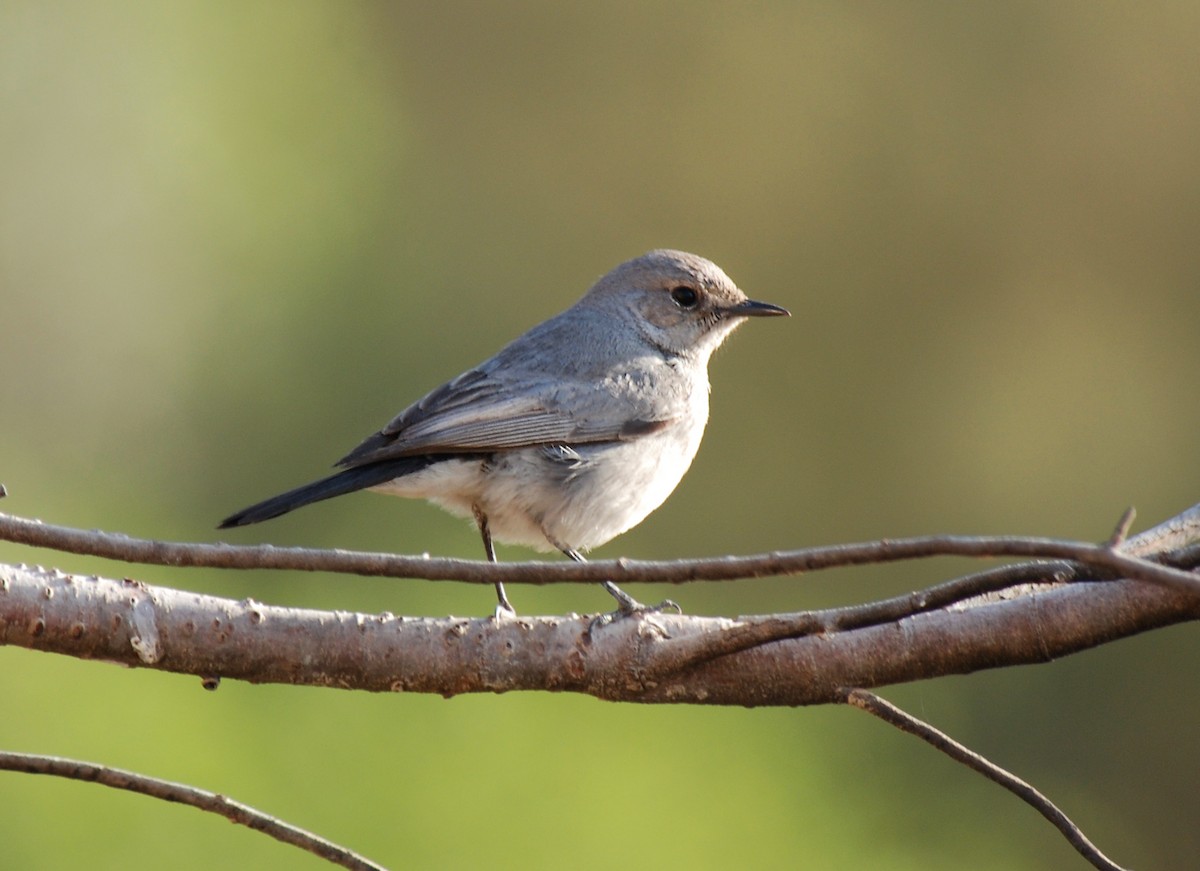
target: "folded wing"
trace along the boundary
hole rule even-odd
[[[523,379],[518,389],[491,374],[475,368],[442,386],[408,408],[338,462],[338,466],[351,467],[414,455],[488,452],[544,444],[576,444],[626,440],[655,431],[670,423],[671,417],[652,418],[635,395],[625,396],[619,391],[605,389],[604,385],[548,380],[535,384]]]

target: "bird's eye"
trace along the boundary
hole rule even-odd
[[[697,305],[699,298],[697,292],[692,288],[685,286],[680,286],[672,289],[670,294],[675,303],[682,308],[687,309],[693,308]]]

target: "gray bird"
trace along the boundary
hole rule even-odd
[[[540,551],[559,550],[573,560],[638,524],[673,492],[697,452],[708,417],[708,362],[712,353],[745,318],[790,314],[785,308],[749,299],[719,267],[704,258],[680,251],[656,250],[620,265],[601,278],[576,304],[523,334],[486,361],[426,395],[336,463],[343,471],[250,506],[221,521],[220,529],[271,519],[310,503],[362,489],[427,500],[458,516],[475,518],[489,561],[495,561],[493,540],[525,545]],[[603,584],[625,614],[646,609],[608,580]],[[496,585],[500,608],[513,612],[501,584]]]

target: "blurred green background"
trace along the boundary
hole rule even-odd
[[[362,493],[220,537],[213,527],[228,511],[312,478],[407,403],[571,302],[608,267],[653,247],[682,247],[715,259],[750,295],[790,307],[793,319],[747,325],[713,361],[712,423],[693,470],[662,510],[596,555],[671,558],[939,532],[1105,537],[1127,504],[1140,509],[1139,529],[1200,500],[1195,469],[1200,361],[1200,5],[1189,2],[826,3],[7,3],[0,8],[0,466],[7,512],[140,536],[480,555],[472,529],[428,506]],[[861,713],[843,709],[749,710],[649,707],[539,694],[443,699],[234,684],[206,694],[196,679],[0,648],[0,747],[95,760],[220,791],[305,826],[390,866],[987,869],[1084,867],[1054,830],[1008,794]],[[1200,699],[1186,677],[1200,650],[1195,628],[1183,625],[1047,665],[894,688],[885,694],[1044,789],[1116,860],[1141,868],[1189,867],[1199,850]],[[80,784],[0,772],[0,838],[6,867],[322,868],[318,860],[196,811]],[[433,615],[490,613],[491,591],[465,585],[133,567],[0,544],[0,557],[279,604]],[[873,571],[631,592],[647,600],[671,593],[690,613],[752,613],[856,602],[933,583],[972,565],[948,561]],[[511,589],[527,614],[609,608],[599,588]]]

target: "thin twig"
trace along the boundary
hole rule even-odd
[[[680,671],[720,657],[737,653],[770,643],[819,634],[828,635],[890,624],[922,614],[953,607],[983,604],[994,599],[997,594],[1019,587],[1026,593],[1033,588],[1100,580],[1095,573],[1077,563],[1041,560],[1003,566],[949,580],[925,589],[887,599],[855,605],[785,614],[738,616],[736,625],[714,637],[667,642],[673,649],[659,661],[657,675]],[[1193,568],[1200,559],[1198,553],[1194,558],[1178,560],[1171,555],[1170,565]]]
[[[1064,560],[1039,560],[1002,566],[953,579],[922,590],[874,602],[791,615],[773,615],[766,620],[773,625],[766,631],[759,630],[757,644],[820,632],[829,633],[885,624],[923,613],[960,604],[1022,585],[1055,584],[1100,580],[1099,576],[1076,563]],[[1125,538],[1135,513],[1133,508],[1127,509],[1117,527],[1120,535],[1110,539],[1110,544],[1133,555],[1153,554],[1165,564],[1192,570],[1200,559],[1200,546],[1184,548],[1184,544],[1200,534],[1200,505],[1196,505],[1177,516],[1131,538]],[[731,653],[754,645],[740,643],[751,638],[748,633],[740,639],[729,639]],[[753,623],[758,618],[739,618]],[[1180,548],[1171,554],[1165,551]]]
[[[0,513],[0,540],[137,563],[231,569],[285,569],[490,584],[498,582],[530,584],[616,582],[682,583],[703,580],[731,580],[793,574],[845,566],[895,562],[936,556],[1015,557],[1073,560],[1116,575],[1200,594],[1200,576],[1131,555],[1127,549],[1089,543],[1033,537],[1003,536],[931,536],[809,548],[748,556],[666,561],[605,560],[584,563],[515,562],[507,563],[300,548],[183,543],[137,539],[123,535],[51,525]]]
[[[1034,787],[932,726],[916,718],[875,694],[862,689],[844,690],[844,702],[861,709],[910,734],[917,736],[935,748],[1012,792],[1036,810],[1061,832],[1071,845],[1093,866],[1104,871],[1124,871],[1121,867],[1107,857],[1090,841],[1070,818]]]
[[[119,769],[65,758],[0,750],[0,769],[35,774],[46,774],[65,778],[98,783],[113,788],[122,789],[167,801],[188,805],[220,816],[312,853],[334,864],[357,871],[387,871],[383,867],[343,847],[225,796],[187,785],[163,780]]]
[[[1112,548],[1120,548],[1126,541],[1131,527],[1136,515],[1135,507],[1131,506],[1124,511],[1108,541],[1108,546]]]
[[[710,660],[774,642],[814,635],[845,632],[893,623],[917,615],[965,603],[1019,585],[1056,584],[1087,579],[1079,565],[1062,561],[1039,561],[1002,567],[950,580],[926,589],[887,599],[856,605],[796,613],[738,617],[738,623],[714,637],[692,638],[682,642],[670,641],[671,654],[660,659],[658,675],[678,672]]]

